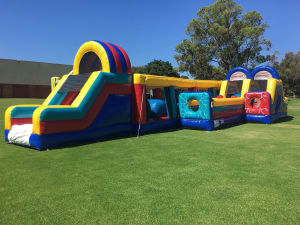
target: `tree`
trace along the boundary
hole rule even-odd
[[[284,88],[285,94],[291,96],[296,96],[294,95],[300,96],[300,50],[298,53],[288,52],[285,54],[285,58],[282,59],[280,63],[275,60],[274,59],[273,66],[274,68],[278,70],[280,77],[282,80],[284,84]]]
[[[166,61],[158,60],[154,60],[150,62],[147,65],[138,67],[133,67],[132,69],[134,73],[144,73],[154,75],[166,76],[175,77],[179,77],[179,73],[174,69],[170,62]]]
[[[146,70],[145,66],[132,66],[132,69],[133,73],[147,73],[145,72]]]
[[[186,33],[190,38],[182,40],[184,41],[175,47],[177,53],[174,57],[179,65],[179,71],[187,71],[196,78],[207,79],[212,79],[216,78],[214,74],[216,70],[220,73],[225,75],[231,68],[238,66],[254,67],[271,59],[269,55],[263,56],[261,53],[262,50],[269,50],[271,46],[271,42],[263,37],[264,32],[268,26],[263,20],[261,15],[255,11],[242,14],[243,8],[231,0],[219,0],[210,6],[202,8],[197,12],[197,18],[191,21],[187,28]]]

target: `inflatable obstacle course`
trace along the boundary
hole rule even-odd
[[[57,84],[53,84],[53,89],[42,105],[22,105],[9,107],[5,113],[5,138],[6,142],[38,149],[50,149],[87,141],[97,141],[112,137],[128,135],[139,135],[171,128],[185,128],[213,130],[222,125],[241,121],[245,118],[250,121],[270,123],[276,119],[286,116],[287,104],[282,91],[282,83],[272,69],[257,69],[251,74],[249,70],[243,67],[234,68],[226,75],[226,81],[196,80],[141,74],[132,74],[130,59],[122,47],[114,44],[98,41],[90,41],[82,45],[75,56],[72,74],[64,75]]]

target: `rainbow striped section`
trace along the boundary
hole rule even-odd
[[[83,73],[86,71],[91,72],[96,70],[100,70],[104,72],[108,72],[121,74],[132,73],[131,64],[130,60],[127,54],[123,48],[117,45],[110,43],[94,40],[96,41],[91,41],[87,42],[80,47],[75,57],[74,61],[73,70],[73,74],[75,75]]]

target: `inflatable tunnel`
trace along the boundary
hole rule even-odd
[[[119,46],[113,44],[97,41],[91,41],[82,45],[78,51],[75,57],[72,75],[65,75],[47,98],[42,105],[27,105],[13,106],[7,109],[5,113],[5,139],[7,142],[32,147],[38,149],[45,149],[78,142],[131,132],[131,101],[132,89],[131,85],[132,79],[130,60],[125,51]]]

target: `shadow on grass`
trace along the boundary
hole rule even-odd
[[[83,141],[81,141],[74,143],[66,142],[68,143],[61,144],[58,146],[54,148],[46,149],[49,150],[58,150],[75,147],[83,146],[101,142],[124,139],[131,138],[135,137],[138,138],[138,135],[136,134],[129,133],[127,134],[120,135],[114,136],[110,136],[97,138]],[[183,129],[181,128],[170,128],[172,129],[167,129],[154,131],[139,135],[140,137],[146,135],[157,133],[173,132]],[[44,151],[46,150],[42,150],[40,151]]]
[[[245,124],[247,122],[243,121],[239,121],[239,122],[230,123],[226,124],[223,124],[219,127],[214,130],[223,130],[228,129],[234,127],[240,126]]]
[[[96,143],[109,141],[122,139],[129,138],[138,137],[137,132],[136,134],[128,133],[129,134],[125,134],[114,136],[110,136],[93,139],[83,141],[75,142],[67,142],[58,146],[57,147],[48,149],[46,150],[59,150],[63,149],[76,147],[88,145]],[[212,131],[210,132],[224,130],[243,125],[248,122],[244,121],[240,121],[240,122],[231,123],[227,124],[224,124]],[[186,128],[177,127],[179,128],[176,128],[160,130],[153,131],[141,134],[140,136],[148,135],[156,133],[174,132]],[[276,124],[281,123],[291,121],[295,118],[292,116],[288,116],[277,120],[272,123]],[[35,149],[27,146],[17,145],[21,148],[28,149],[32,149],[37,150]],[[192,129],[195,130],[199,130],[199,132],[202,132],[206,130]],[[45,151],[46,149],[45,149],[40,151]]]
[[[292,116],[287,116],[282,118],[281,118],[273,122],[275,125],[275,123],[279,123],[291,121],[295,118]]]

